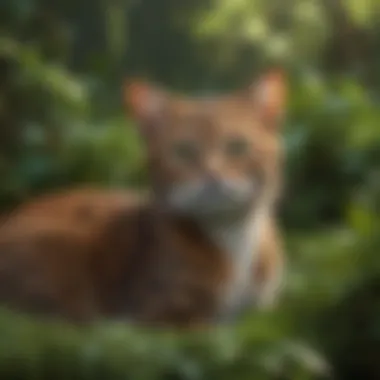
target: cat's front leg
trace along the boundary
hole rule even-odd
[[[270,257],[268,256],[264,259],[262,261],[256,269],[252,281],[252,302],[255,308],[262,310],[271,310],[276,307],[285,285],[285,264],[282,250],[278,249],[276,251],[272,251]]]

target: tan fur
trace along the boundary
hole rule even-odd
[[[138,122],[146,145],[153,192],[151,196],[113,190],[84,188],[64,191],[23,204],[4,220],[0,229],[0,299],[4,305],[20,310],[53,314],[75,320],[91,320],[104,317],[125,319],[142,323],[187,326],[235,320],[242,310],[255,306],[267,306],[275,300],[281,284],[283,259],[273,211],[280,183],[281,163],[281,146],[276,128],[282,107],[275,90],[282,94],[282,82],[276,77],[265,77],[262,90],[258,84],[247,93],[212,99],[185,99],[172,96],[148,85],[138,84],[128,87],[127,99]],[[211,203],[218,197],[216,192],[204,201],[195,193],[201,184],[206,186],[220,179],[233,186],[230,194],[238,199],[235,203],[226,198],[212,208]],[[203,152],[196,164],[177,160],[171,154],[173,145],[184,139],[195,141]],[[248,151],[242,155],[226,158],[223,144],[238,135],[248,142]],[[271,96],[268,100],[260,97],[269,87]]]
[[[123,190],[114,190],[86,187],[81,187],[76,189],[62,190],[56,193],[45,195],[32,200],[21,205],[5,217],[14,220],[19,217],[23,218],[30,217],[54,218],[58,220],[72,221],[74,223],[80,223],[92,225],[95,223],[102,223],[114,214],[113,213],[122,207],[126,207],[135,203],[137,199],[142,196],[130,193],[128,194]]]

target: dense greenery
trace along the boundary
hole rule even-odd
[[[290,95],[287,121],[284,131],[288,154],[285,192],[281,208],[289,262],[288,282],[281,305],[271,313],[249,316],[236,327],[188,336],[184,333],[141,331],[112,323],[83,330],[61,324],[49,324],[3,313],[0,319],[0,378],[38,378],[222,379],[324,379],[330,372],[338,379],[380,379],[380,258],[380,110],[378,100],[380,89],[380,5],[379,1],[251,0],[81,0],[2,0],[0,6],[0,205],[5,210],[35,194],[76,183],[104,183],[110,186],[146,184],[142,150],[132,124],[122,109],[121,86],[126,75],[143,75],[176,90],[193,94],[237,88],[247,82],[262,68],[271,64],[283,64],[290,71]]]

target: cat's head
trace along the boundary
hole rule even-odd
[[[125,89],[125,100],[138,124],[140,133],[146,144],[153,183],[168,207],[175,212],[195,217],[220,217],[249,209],[251,205],[273,197],[277,190],[281,160],[281,143],[279,132],[285,101],[285,82],[282,73],[278,71],[272,71],[259,78],[244,90],[230,95],[205,98],[188,98],[172,94],[146,82],[130,82]]]

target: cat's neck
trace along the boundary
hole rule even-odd
[[[240,261],[253,256],[255,248],[260,232],[261,226],[265,217],[267,217],[269,208],[265,206],[260,206],[258,207],[253,207],[240,215],[240,216],[225,220],[209,221],[202,222],[201,228],[208,237],[231,261]]]
[[[261,228],[263,221],[267,218],[271,208],[266,202],[251,207],[243,212],[239,211],[232,215],[213,219],[203,218],[195,219],[173,214],[169,210],[164,203],[157,201],[153,203],[153,214],[156,218],[156,222],[162,225],[164,220],[174,222],[177,224],[181,221],[188,221],[199,229],[205,237],[216,247],[220,250],[227,260],[231,261],[231,264],[235,263],[239,263],[246,260],[254,259],[256,246],[257,246]]]

